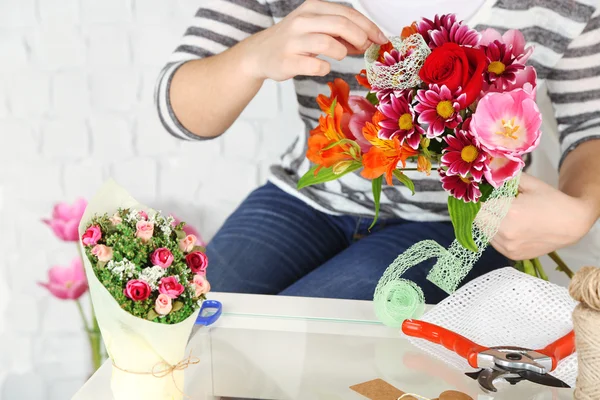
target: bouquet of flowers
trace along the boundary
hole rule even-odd
[[[79,227],[80,244],[86,255],[84,262],[93,303],[106,349],[113,365],[111,387],[115,399],[183,399],[183,370],[194,360],[184,358],[187,341],[206,293],[211,289],[205,275],[208,262],[203,247],[197,245],[197,237],[183,231],[185,223],[174,224],[174,219],[139,204],[113,182],[108,182],[88,205]]]
[[[395,37],[385,46],[374,45],[365,53],[366,67],[356,78],[369,91],[366,97],[350,96],[348,84],[339,78],[330,83],[331,95],[318,95],[317,101],[323,112],[318,125],[309,135],[307,158],[316,165],[300,179],[299,188],[337,179],[358,169],[363,177],[371,180],[377,220],[383,179],[389,185],[394,185],[394,178],[414,192],[414,184],[404,172],[416,170],[429,175],[433,167],[437,170],[442,186],[448,193],[449,214],[454,225],[457,239],[466,249],[477,251],[471,228],[477,212],[493,191],[517,176],[525,164],[522,158],[540,143],[541,114],[535,102],[536,70],[525,63],[534,50],[525,46],[524,36],[518,31],[511,30],[502,35],[493,29],[477,32],[452,15],[441,15],[432,20],[424,19],[404,28],[400,37]]]

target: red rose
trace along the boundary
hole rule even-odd
[[[206,273],[206,269],[208,265],[208,260],[207,256],[203,253],[199,252],[193,252],[186,255],[185,259],[187,264],[192,271],[196,274],[200,274],[204,275]]]
[[[124,293],[126,296],[134,301],[141,301],[145,300],[149,297],[151,293],[151,289],[147,282],[137,279],[133,279],[128,281],[124,290]]]
[[[439,47],[435,48],[432,52],[426,59],[423,66],[419,72],[420,79],[428,84],[446,85],[452,92],[462,87],[462,93],[466,94],[466,98],[465,107],[471,105],[476,99],[481,92],[483,81],[483,72],[486,66],[487,59],[484,53],[481,49],[476,49],[468,47],[462,47],[454,43],[448,42]]]

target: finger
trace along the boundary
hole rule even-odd
[[[308,76],[325,76],[330,72],[331,68],[330,64],[326,61],[310,56],[299,56],[288,57],[285,62],[289,65],[282,66],[289,71],[291,76],[301,75]]]
[[[301,37],[294,43],[294,52],[299,54],[308,55],[312,55],[314,54],[326,56],[338,60],[342,60],[347,56],[348,50],[342,43],[330,36],[325,34],[308,34]]]
[[[349,55],[361,55],[365,53],[366,49],[359,49],[355,47],[343,39],[341,38],[336,39],[341,43],[347,48],[348,54]],[[369,40],[367,44],[366,48],[370,47],[373,43]]]
[[[355,49],[364,51],[369,47],[372,42],[365,31],[355,23],[346,17],[335,15],[316,15],[309,17],[304,17],[305,22],[303,28],[308,32],[323,33],[343,40],[352,45]]]
[[[352,8],[338,4],[321,1],[307,1],[305,5],[305,10],[317,14],[321,14],[336,15],[344,17],[350,20],[364,31],[372,42],[380,44],[384,44],[389,41],[385,34],[370,20],[361,13]]]

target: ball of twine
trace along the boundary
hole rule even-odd
[[[392,327],[400,327],[405,319],[416,318],[421,316],[425,307],[425,301],[422,289],[412,281],[405,279],[399,279],[390,281],[379,291],[375,295],[374,301],[376,316],[385,324]]]
[[[580,303],[573,312],[573,324],[576,337],[576,344],[578,359],[578,374],[576,387],[573,399],[580,400],[595,400],[600,399],[600,275],[600,268],[592,267],[584,267],[575,274],[569,288],[570,295]]]

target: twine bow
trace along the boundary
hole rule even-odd
[[[175,388],[186,398],[190,399],[191,397],[185,394],[177,385],[174,374],[175,371],[181,371],[187,369],[190,365],[194,365],[200,363],[200,359],[192,356],[191,350],[188,357],[173,365],[163,360],[155,364],[150,372],[144,372],[130,371],[122,368],[115,364],[114,359],[112,362],[112,366],[126,373],[141,375],[151,375],[158,379],[171,375]]]

